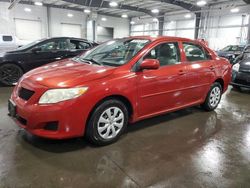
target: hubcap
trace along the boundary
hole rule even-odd
[[[5,84],[9,85],[13,85],[17,83],[19,79],[22,75],[22,73],[19,68],[19,67],[16,66],[11,64],[5,64],[7,65],[2,65],[0,68],[0,78],[1,82],[3,82]]]
[[[213,107],[216,107],[218,104],[220,100],[221,95],[221,91],[219,87],[214,87],[211,92],[210,96],[210,100],[208,101],[210,101],[210,105]]]
[[[106,109],[101,115],[98,121],[98,123],[97,127],[99,135],[104,139],[110,139],[116,137],[117,135],[121,130],[124,124],[124,114],[120,108],[116,107],[111,107],[107,109]]]

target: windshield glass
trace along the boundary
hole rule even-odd
[[[145,45],[149,43],[151,41],[144,39],[119,39],[115,40],[112,40],[102,44],[91,50],[87,52],[80,57],[80,59],[90,61],[90,62],[102,65],[115,66],[120,66],[125,64],[135,56],[141,49],[145,47]]]
[[[18,50],[23,50],[29,48],[38,43],[44,40],[37,40],[33,42],[23,46],[19,47]]]
[[[244,51],[244,53],[250,53],[250,46],[247,46]]]
[[[227,46],[220,51],[223,51],[225,52],[230,51],[236,51],[240,50],[239,47],[240,46],[234,45],[229,45],[231,46]]]

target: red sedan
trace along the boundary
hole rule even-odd
[[[174,111],[191,106],[200,105],[206,110],[210,111],[215,109],[219,104],[222,94],[227,90],[231,77],[231,66],[227,60],[219,57],[210,49],[200,42],[187,39],[171,37],[131,37],[112,40],[98,46],[79,57],[60,61],[38,68],[27,73],[23,76],[14,90],[9,101],[9,113],[20,127],[35,135],[48,138],[57,139],[85,136],[95,144],[104,145],[109,144],[117,140],[121,134],[125,131],[127,124],[168,112]]]

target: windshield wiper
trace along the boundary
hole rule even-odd
[[[93,63],[91,64],[104,65],[98,62],[93,59],[82,58],[78,58],[82,61],[87,61]]]

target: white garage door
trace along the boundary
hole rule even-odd
[[[39,21],[31,20],[15,19],[16,35],[19,38],[17,39],[31,41],[35,40],[43,38],[42,37],[42,29],[41,22]]]
[[[81,36],[81,25],[75,24],[68,24],[62,23],[62,36],[68,37],[72,37],[81,38],[82,34]]]

